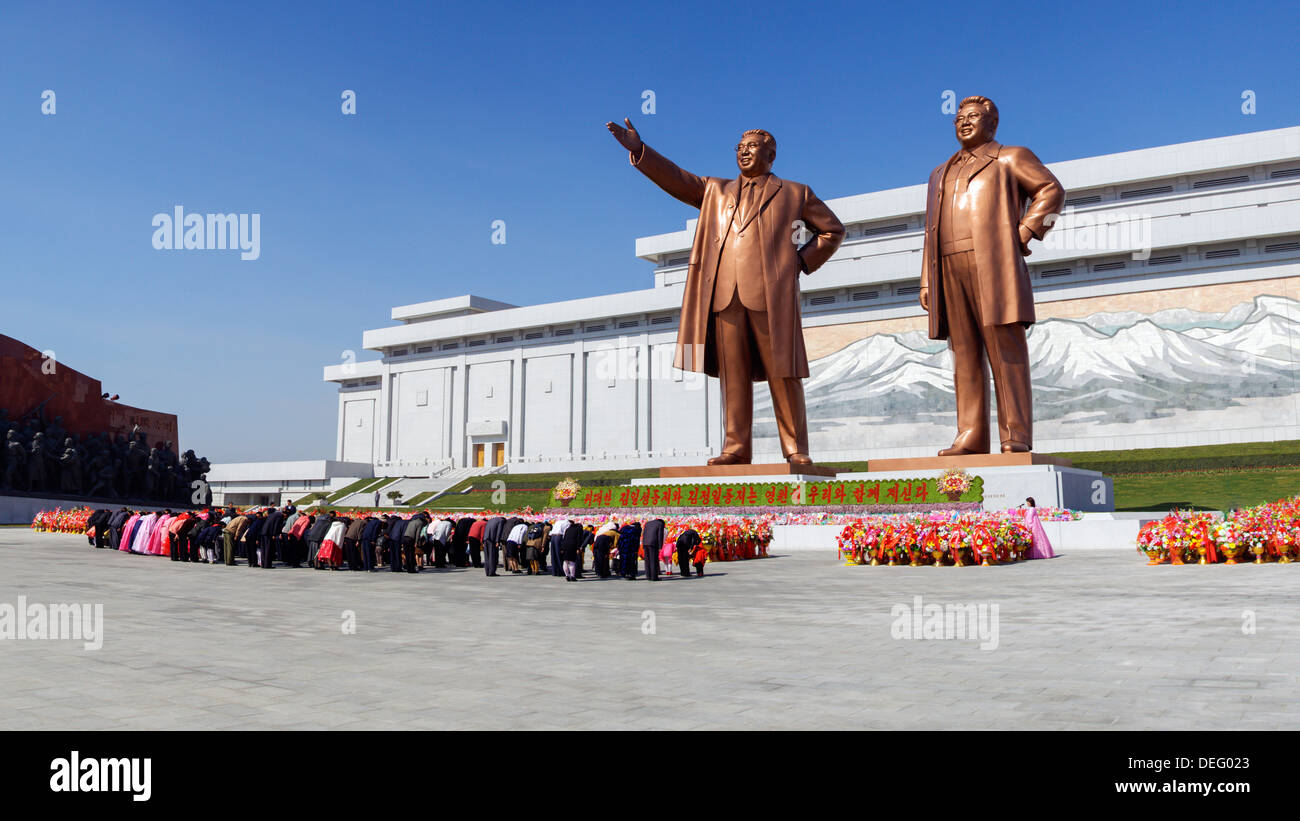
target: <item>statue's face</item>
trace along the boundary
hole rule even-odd
[[[956,137],[964,148],[972,149],[991,141],[994,133],[991,116],[981,105],[972,103],[964,106],[960,109],[954,121]]]
[[[738,167],[742,175],[749,177],[761,175],[770,172],[775,158],[775,151],[769,146],[764,138],[758,135],[751,134],[742,136],[740,141],[736,148],[736,158]]]

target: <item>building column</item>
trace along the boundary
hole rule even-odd
[[[637,429],[636,448],[639,453],[644,454],[650,450],[650,367],[648,335],[642,332],[637,347],[637,416],[636,423]]]
[[[575,341],[571,365],[571,400],[570,423],[570,455],[585,453],[585,420],[586,352],[582,339]]]
[[[520,457],[524,456],[523,405],[523,367],[524,363],[521,349],[517,347],[511,361],[510,378],[510,417],[507,421],[507,428],[506,432],[508,440],[507,452],[513,451],[514,455]]]
[[[385,364],[383,372],[380,377],[380,388],[377,398],[373,423],[373,434],[376,440],[372,445],[373,461],[387,461],[394,458],[391,442],[390,419],[393,394],[393,384],[396,377],[389,364]]]
[[[468,370],[465,358],[462,354],[454,366],[453,382],[456,399],[452,407],[453,458],[457,467],[468,467],[466,422],[468,410]]]
[[[340,383],[338,395],[338,427],[337,436],[336,461],[343,461],[345,426],[345,395],[343,391],[343,387]]]

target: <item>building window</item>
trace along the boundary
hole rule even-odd
[[[1172,264],[1181,262],[1182,258],[1180,254],[1173,255],[1153,256],[1146,261],[1149,266]]]
[[[1173,192],[1173,185],[1162,185],[1139,189],[1134,189],[1122,192],[1118,195],[1122,200],[1160,195]]]
[[[1234,175],[1234,176],[1195,181],[1192,185],[1192,189],[1201,189],[1246,183],[1250,180],[1249,175]]]

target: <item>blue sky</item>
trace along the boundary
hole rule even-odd
[[[1300,78],[1293,53],[1300,15],[1295,4],[1190,3],[1148,8],[1121,4],[799,4],[779,3],[600,4],[176,3],[72,4],[7,2],[0,24],[0,331],[58,356],[131,404],[179,414],[182,444],[216,461],[334,457],[337,391],[321,380],[321,367],[360,347],[363,329],[386,326],[392,306],[471,292],[521,305],[650,287],[650,265],[634,257],[634,238],[679,229],[693,214],[632,170],[602,123],[629,115],[647,142],[696,174],[735,175],[731,148],[744,128],[765,127],[779,140],[776,174],[810,184],[823,199],[915,184],[955,148],[949,117],[940,111],[942,91],[991,96],[1001,108],[1000,142],[1028,145],[1047,162],[1300,124]],[[261,257],[243,262],[236,251],[155,251],[151,219],[179,204],[188,211],[261,214]],[[356,116],[339,111],[344,88],[357,92]],[[1257,114],[1241,114],[1242,90],[1256,92]],[[491,244],[491,222],[507,223],[507,244]],[[55,90],[57,112],[41,115],[41,92]],[[656,94],[656,114],[639,113],[644,89]]]

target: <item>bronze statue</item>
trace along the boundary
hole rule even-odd
[[[6,465],[4,477],[4,486],[8,489],[17,489],[19,478],[23,480],[24,488],[30,490],[30,484],[26,468],[27,453],[17,431],[10,429],[6,435],[5,449],[6,453]]]
[[[61,493],[78,495],[82,493],[82,461],[71,437],[66,437],[64,444],[64,451],[60,458],[61,468],[60,489]]]
[[[676,166],[644,143],[628,119],[624,127],[610,121],[605,126],[629,152],[630,163],[670,195],[700,210],[685,286],[674,367],[720,377],[726,436],[720,455],[707,464],[748,464],[752,458],[753,381],[768,381],[784,456],[791,465],[811,465],[802,379],[809,375],[800,317],[799,274],[815,272],[840,246],[845,230],[838,217],[805,185],[780,179],[770,172],[776,155],[776,140],[764,130],[744,131],[735,152],[740,178],[699,177]],[[805,228],[812,237],[798,246],[793,240]]]
[[[1064,189],[1033,153],[1024,147],[1004,146],[993,140],[999,120],[996,106],[986,97],[973,96],[962,99],[954,124],[961,149],[931,173],[929,180],[920,303],[929,314],[929,337],[948,340],[953,354],[958,431],[952,447],[939,451],[940,456],[989,453],[989,409],[984,362],[990,362],[996,394],[1002,453],[1032,451],[1032,396],[1025,329],[1036,320],[1028,269],[1024,261],[1031,237],[1041,240],[1050,227],[1045,218],[1062,210]]]

